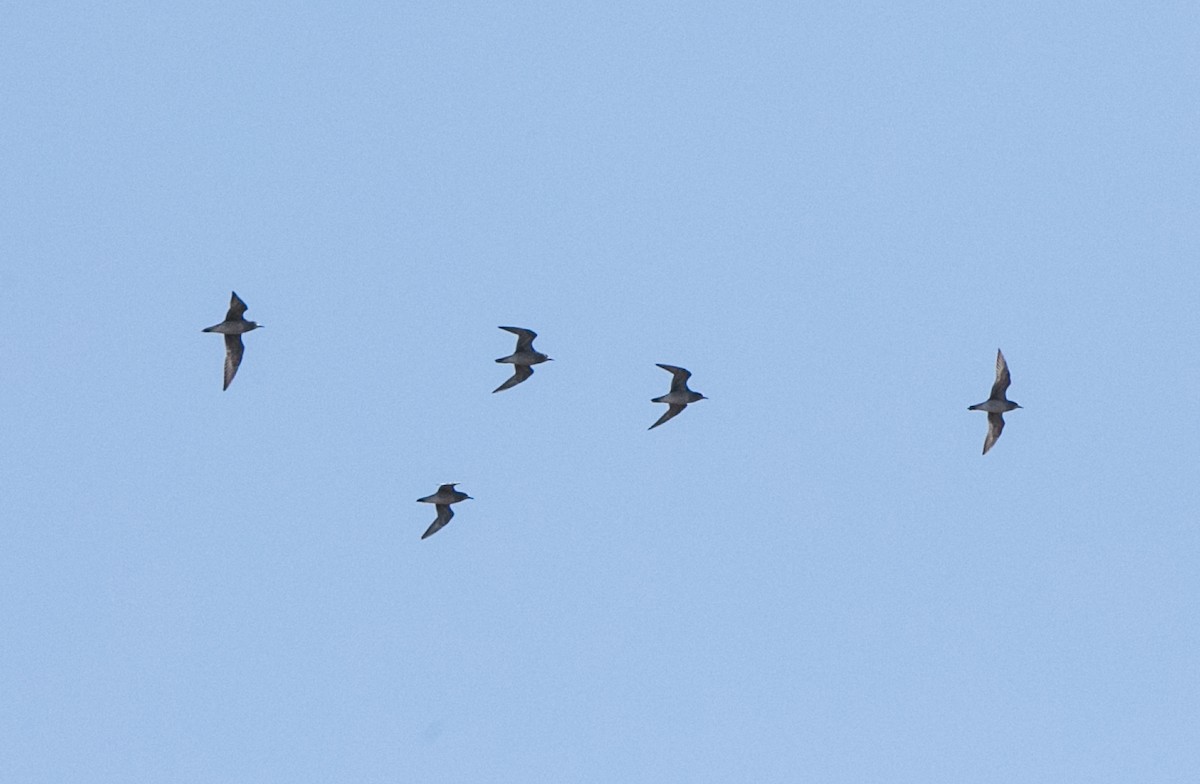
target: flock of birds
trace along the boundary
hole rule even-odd
[[[248,305],[233,291],[228,312],[222,322],[201,331],[223,334],[226,348],[223,390],[227,390],[236,374],[244,354],[242,334],[264,326],[244,318]],[[1011,383],[1011,376],[1003,353],[998,349],[996,358],[995,379],[989,398],[981,403],[969,406],[968,410],[987,412],[988,428],[983,447],[983,455],[987,454],[1001,434],[1005,424],[1003,413],[1022,407],[1006,398],[1006,392]],[[498,328],[517,335],[515,351],[508,356],[496,359],[497,363],[514,365],[513,375],[496,388],[493,393],[509,389],[525,381],[534,374],[533,366],[553,359],[533,348],[533,340],[538,336],[534,331],[521,327],[503,326]],[[664,364],[656,365],[672,374],[671,388],[667,394],[653,398],[651,402],[667,404],[668,409],[649,429],[658,427],[679,414],[690,404],[707,398],[687,387],[691,372],[681,367]],[[440,485],[436,493],[417,499],[418,502],[435,504],[437,517],[421,537],[425,539],[443,528],[453,517],[452,504],[471,499],[469,495],[455,489],[457,482]]]

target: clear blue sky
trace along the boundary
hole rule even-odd
[[[0,453],[0,781],[124,782],[1193,782],[1200,767],[1200,521],[1197,396],[1200,385],[1200,12],[1194,3],[245,3],[9,4],[0,23],[0,286],[5,447]],[[199,330],[222,319],[233,289],[267,328],[250,334],[238,379],[222,393],[222,340]],[[987,418],[966,408],[988,396],[997,346],[1009,359],[1017,410],[994,450],[980,456]],[[515,341],[499,324],[532,327],[553,361],[516,389],[493,395]],[[655,362],[686,366],[706,399],[651,433],[670,380]],[[420,542],[434,510],[414,500],[450,480],[473,496],[438,535]]]

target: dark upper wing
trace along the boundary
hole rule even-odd
[[[988,431],[985,440],[982,454],[986,455],[989,450],[993,446],[1000,436],[1005,424],[1001,413],[988,413]]]
[[[671,391],[678,391],[687,389],[686,384],[691,375],[690,371],[680,367],[657,363],[657,366],[671,373],[673,377],[671,387]]]
[[[532,341],[538,336],[535,332],[531,330],[523,328],[507,326],[501,326],[500,329],[516,334],[518,338],[515,351],[518,353],[525,351],[532,351]]]
[[[996,364],[996,379],[992,388],[990,398],[993,399],[1004,399],[1006,391],[1011,383],[1010,373],[1005,359],[1001,351],[998,349]]]
[[[427,538],[437,532],[450,521],[454,513],[449,505],[439,504],[436,507],[438,513],[436,518],[422,536],[421,539]]]
[[[247,308],[247,306],[234,291],[232,292],[230,308],[227,313],[226,320],[237,320],[242,319]]]
[[[686,408],[686,404],[670,404],[667,411],[652,425],[647,429],[653,429],[674,417]]]
[[[226,357],[224,369],[224,383],[223,390],[227,390],[237,372],[244,353],[244,346],[240,335],[234,334],[225,334]]]
[[[526,365],[514,365],[514,374],[508,379],[493,391],[493,393],[508,389],[528,379],[534,372],[533,367]]]

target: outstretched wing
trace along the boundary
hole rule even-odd
[[[227,313],[226,320],[237,320],[242,319],[248,307],[235,292],[232,292],[230,307]]]
[[[244,352],[244,346],[241,336],[237,334],[225,334],[226,357],[224,369],[224,383],[223,390],[227,390],[235,376],[242,360]]]
[[[502,384],[493,391],[493,393],[508,389],[524,381],[533,375],[534,371],[532,367],[527,365],[514,365],[514,374]]]
[[[990,398],[1001,400],[1005,399],[1005,393],[1011,383],[1011,376],[1005,359],[1001,351],[998,349],[996,364],[996,378],[992,388]]]
[[[438,504],[436,507],[438,513],[436,518],[422,536],[421,539],[427,538],[437,532],[451,520],[454,514],[450,506],[443,504]]]
[[[670,404],[667,411],[652,425],[647,429],[653,429],[676,416],[686,408],[686,404]]]
[[[523,328],[507,326],[502,326],[498,328],[514,334],[518,336],[515,353],[519,353],[533,350],[532,345],[533,340],[537,337],[537,333],[531,330]]]
[[[679,391],[687,389],[687,382],[691,375],[690,371],[680,367],[657,363],[657,366],[671,373],[673,377],[671,388],[672,392]]]
[[[985,440],[982,454],[986,455],[1001,435],[1005,424],[1001,413],[994,413],[988,412],[988,431]]]

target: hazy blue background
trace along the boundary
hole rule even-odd
[[[659,3],[9,3],[0,15],[0,275],[3,447],[0,460],[0,780],[7,782],[1194,782],[1200,763],[1200,461],[1197,457],[1200,307],[1200,11],[1194,3]],[[222,319],[233,288],[267,328],[248,335],[240,376],[222,393],[222,339],[199,330]],[[1009,359],[1017,410],[992,453],[980,456],[987,418],[966,408],[988,397],[998,345]],[[494,396],[515,340],[499,324],[531,327],[552,358],[528,383]],[[708,399],[650,433],[671,379],[653,363],[682,364]],[[449,480],[474,496],[435,538],[419,541],[435,510],[413,501]]]

